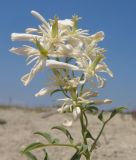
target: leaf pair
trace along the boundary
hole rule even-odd
[[[126,109],[128,108],[124,107],[116,107],[118,108],[114,108],[114,109],[111,113],[109,119],[106,121],[108,121],[113,118],[116,114],[120,113]],[[100,111],[102,112],[98,115],[98,119],[104,123],[104,116],[103,115],[104,111]]]
[[[39,142],[35,142],[31,144],[26,147],[22,152],[23,154],[27,154],[26,153],[31,151],[35,149],[41,148],[47,146],[44,144]]]
[[[112,112],[110,116],[110,119],[114,117],[117,113],[120,113],[128,108],[124,107],[117,107],[119,108],[115,108]]]
[[[54,126],[56,127],[52,127],[52,129],[56,129],[62,131],[67,137],[70,143],[73,144],[74,139],[73,138],[70,133],[67,129],[61,126]]]
[[[45,132],[37,132],[33,133],[36,134],[40,135],[46,139],[50,144],[54,144],[59,142],[59,139],[52,139],[51,135],[49,133]]]

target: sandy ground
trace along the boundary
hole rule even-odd
[[[20,152],[21,149],[32,142],[37,142],[41,141],[43,144],[45,140],[41,137],[37,135],[33,135],[34,132],[39,131],[45,131],[51,133],[55,137],[60,138],[62,142],[66,142],[66,138],[61,132],[49,129],[53,126],[59,125],[67,118],[72,118],[67,115],[57,114],[50,115],[54,110],[44,112],[40,112],[33,110],[10,108],[6,109],[0,108],[0,121],[4,120],[7,122],[0,125],[0,160],[26,160],[26,157],[21,155]],[[99,145],[93,155],[92,160],[136,160],[136,120],[130,115],[119,115],[112,120],[106,128],[99,142]],[[50,160],[69,160],[74,150],[69,149],[65,148],[63,149],[58,147],[56,148],[48,149],[50,158]],[[95,116],[88,114],[89,122],[89,127],[95,135],[100,128],[100,123]],[[81,139],[80,130],[80,126],[77,120],[70,129],[73,136],[77,141]],[[37,150],[36,154],[42,156]]]

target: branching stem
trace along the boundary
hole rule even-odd
[[[97,137],[92,145],[92,148],[91,146],[90,152],[92,152],[95,148],[98,141],[104,129],[106,124],[107,124],[110,119],[109,119],[104,122],[103,123],[102,127]]]
[[[43,146],[48,147],[52,147],[53,146],[57,147],[64,146],[62,147],[67,147],[76,148],[74,149],[79,150],[77,146],[78,145],[66,144],[46,144]]]

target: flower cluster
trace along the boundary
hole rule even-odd
[[[105,79],[101,76],[101,72],[105,72],[112,77],[112,73],[104,61],[105,57],[105,49],[99,47],[98,43],[104,39],[104,33],[101,31],[92,35],[91,36],[87,30],[83,30],[78,28],[78,20],[81,18],[77,16],[73,16],[72,19],[59,20],[58,17],[54,17],[54,19],[47,21],[36,11],[31,11],[32,15],[41,21],[41,25],[38,26],[38,28],[27,28],[25,33],[12,33],[11,38],[14,42],[15,40],[24,41],[32,42],[32,46],[25,45],[20,48],[11,48],[10,51],[16,54],[23,55],[27,56],[27,64],[35,63],[30,72],[24,75],[21,80],[26,87],[36,74],[42,70],[47,67],[50,68],[53,74],[52,79],[52,83],[35,94],[35,96],[42,96],[48,93],[51,94],[58,92],[62,92],[66,97],[58,100],[63,101],[63,106],[57,110],[61,113],[68,112],[72,112],[74,121],[80,116],[80,114],[82,109],[89,105],[93,105],[106,104],[111,103],[111,99],[98,100],[100,99],[94,99],[94,97],[97,97],[98,93],[94,92],[92,88],[96,87],[100,88],[105,86]],[[64,125],[71,125],[71,123],[68,123]]]

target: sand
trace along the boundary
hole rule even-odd
[[[46,111],[22,109],[11,107],[5,109],[0,107],[0,160],[26,160],[27,158],[20,154],[20,150],[32,142],[38,142],[47,143],[42,137],[33,134],[34,132],[39,131],[45,131],[51,133],[55,137],[60,138],[62,142],[67,142],[65,136],[59,131],[51,130],[51,126],[60,125],[64,120],[68,118],[70,119],[69,115],[66,115],[55,113],[55,110],[53,109]],[[100,140],[97,148],[93,154],[92,160],[136,160],[136,119],[128,114],[123,115],[119,115],[110,122],[107,126]],[[75,151],[70,149],[57,147],[50,149],[48,149],[50,160],[69,160],[74,152]],[[95,135],[100,128],[101,122],[98,121],[94,115],[88,114],[89,122],[89,127]],[[77,141],[81,140],[80,129],[80,125],[77,120],[70,129],[73,136]],[[33,153],[37,154],[35,155],[42,157],[41,151],[38,151]],[[42,158],[38,160],[43,160]]]

